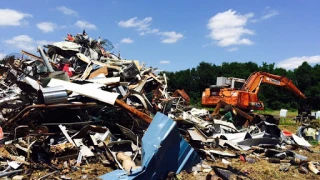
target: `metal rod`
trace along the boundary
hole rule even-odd
[[[9,175],[21,172],[24,170],[20,169],[19,170],[15,170],[8,172],[0,173],[0,177],[8,176]]]
[[[40,180],[41,180],[54,174],[58,172],[59,171],[54,171],[50,173],[39,178],[37,179]]]
[[[49,72],[52,72],[50,73],[54,72],[54,71],[50,63],[48,58],[44,53],[42,48],[40,47],[42,46],[38,46],[38,50],[43,60],[43,61],[47,68]]]

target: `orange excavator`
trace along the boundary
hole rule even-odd
[[[221,100],[228,104],[229,104],[243,110],[263,110],[264,106],[263,102],[258,100],[258,94],[261,83],[265,83],[273,85],[278,86],[284,87],[295,94],[302,99],[306,98],[304,94],[293,84],[293,82],[286,77],[282,76],[274,75],[269,73],[263,72],[253,72],[247,80],[237,78],[233,78],[217,77],[217,85],[211,85],[210,88],[206,88],[202,95],[202,106],[216,106],[219,102]],[[236,82],[244,83],[241,88],[236,88]]]
[[[302,99],[306,99],[305,95],[293,84],[293,82],[286,77],[272,74],[264,72],[255,72],[251,74],[247,80],[243,79],[235,78],[217,77],[217,85],[211,85],[210,88],[206,88],[202,95],[202,105],[211,107],[216,106],[214,113],[218,113],[221,105],[225,106],[225,110],[228,108],[235,110],[240,114],[248,119],[252,120],[252,118],[244,113],[251,111],[252,110],[263,110],[264,106],[263,102],[258,100],[258,94],[261,83],[265,83],[277,86],[284,87]]]

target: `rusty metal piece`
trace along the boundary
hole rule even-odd
[[[105,65],[104,67],[102,67],[95,71],[90,74],[89,79],[93,78],[99,75],[100,74],[108,75],[108,69]]]
[[[118,99],[116,99],[115,103],[125,109],[133,114],[139,118],[150,124],[152,120],[152,118],[146,114],[138,110],[133,107],[132,107],[124,102]]]
[[[21,163],[26,165],[30,165],[30,163],[22,159],[20,159],[22,158],[18,156],[14,156],[9,153],[3,146],[1,149],[0,147],[0,156],[4,158],[5,158]]]
[[[21,50],[21,53],[34,58],[37,60],[41,60],[42,62],[42,58],[40,57],[30,53],[23,50]]]
[[[6,122],[3,126],[3,128],[4,128],[11,124],[19,119],[19,117],[23,115],[33,109],[44,109],[59,108],[76,107],[81,107],[94,106],[98,105],[95,103],[77,103],[73,104],[61,104],[47,105],[43,104],[35,105],[31,105],[25,108],[18,114],[13,118],[7,121]]]
[[[216,106],[214,112],[213,110],[212,116],[214,116],[218,114],[219,114],[221,108],[223,104],[223,103],[221,100]]]
[[[190,98],[186,92],[185,93],[184,89],[180,90],[181,89],[177,89],[173,94],[173,97],[177,97],[180,96],[186,101],[189,103],[190,103]]]
[[[77,146],[76,148],[72,143],[68,143],[68,142],[66,143],[58,144],[50,146],[50,152],[54,153],[55,154],[60,154],[66,151],[67,150],[77,150]]]
[[[49,133],[49,131],[48,127],[42,125],[37,127],[34,129],[34,132],[37,134],[45,134]]]

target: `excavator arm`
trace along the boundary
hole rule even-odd
[[[259,90],[259,88],[262,82],[263,83],[272,84],[272,85],[284,87],[295,94],[299,97],[303,99],[306,99],[305,95],[293,84],[293,82],[286,77],[282,76],[280,76],[264,72],[253,72],[244,84],[241,90],[244,91],[251,93],[257,94]]]

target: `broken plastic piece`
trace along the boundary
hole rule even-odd
[[[292,136],[294,140],[298,145],[307,147],[311,147],[311,143],[310,145],[309,142],[308,142],[302,137],[298,137],[297,135],[293,134],[292,135]]]

